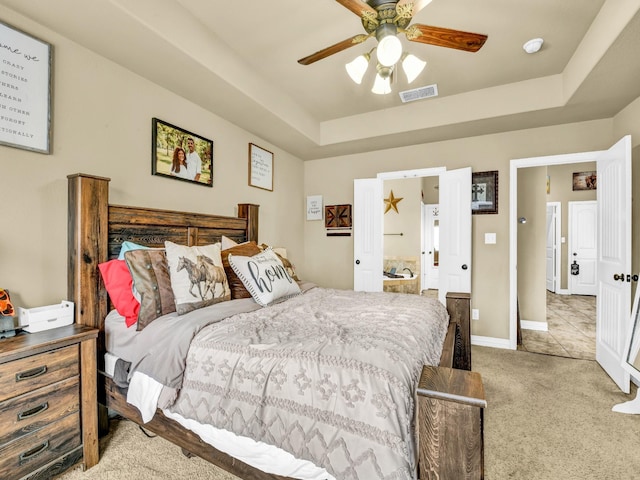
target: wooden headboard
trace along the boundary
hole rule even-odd
[[[109,205],[109,178],[80,174],[68,175],[68,299],[75,303],[77,323],[99,328],[102,335],[104,330],[104,319],[108,312],[108,297],[98,269],[98,264],[117,257],[123,242],[130,241],[148,246],[163,247],[165,239],[183,245],[204,245],[220,241],[222,234],[238,242],[249,240],[257,241],[259,205],[250,204],[238,204],[238,217],[232,217],[127,206]],[[102,353],[103,343],[99,339],[98,350]]]

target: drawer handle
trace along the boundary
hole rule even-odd
[[[48,409],[48,402],[46,402],[42,404],[28,410],[19,413],[17,417],[19,421],[27,419],[36,415]]]
[[[42,375],[47,372],[47,367],[46,365],[39,367],[24,372],[20,372],[16,374],[16,381],[28,380]]]
[[[43,452],[49,448],[49,441],[46,441],[41,444],[26,452],[23,452],[19,457],[19,461],[20,465],[21,465],[35,457]]]

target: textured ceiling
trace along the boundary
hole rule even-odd
[[[375,46],[375,38],[305,67],[296,60],[364,31],[359,18],[334,0],[225,1],[205,0],[0,0],[4,5],[188,99],[305,160],[390,147],[553,124],[610,117],[640,95],[640,56],[633,50],[640,42],[640,0],[434,0],[416,15],[412,22],[486,34],[489,38],[480,52],[472,53],[410,42],[401,37],[405,49],[427,61],[427,68],[410,87],[402,75],[396,75],[392,93],[383,97],[371,93],[373,65],[359,87],[345,73],[344,64]],[[437,83],[439,96],[402,105],[398,91]],[[546,39],[541,52],[529,56],[521,49],[524,42],[537,36]]]

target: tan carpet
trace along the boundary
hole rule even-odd
[[[238,480],[234,476],[197,457],[188,458],[182,454],[180,448],[159,437],[149,438],[140,429],[137,424],[126,420],[112,420],[110,434],[100,440],[100,463],[85,472],[81,471],[79,467],[56,478],[67,480],[174,480],[178,479],[199,480]]]
[[[633,398],[622,393],[594,361],[571,359],[525,352],[473,347],[473,368],[482,374],[488,403],[485,413],[485,480],[640,480],[640,417],[610,412],[613,405]],[[177,447],[160,438],[149,438],[135,425],[128,421],[112,422],[112,433],[101,441],[101,462],[86,472],[74,470],[57,478],[67,480],[113,480],[199,479],[232,480],[236,478],[198,458],[185,458]]]
[[[478,347],[472,347],[473,369],[482,374],[488,405],[485,414],[485,468],[487,480],[519,479],[524,480],[640,480],[640,416],[615,413],[611,411],[613,405],[632,399],[636,395],[624,395],[595,361],[574,359],[524,352]]]

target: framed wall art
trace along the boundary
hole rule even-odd
[[[476,172],[472,173],[472,214],[498,214],[498,171],[486,171],[484,172]]]
[[[589,171],[587,172],[574,172],[573,174],[572,191],[589,190],[597,190],[597,171]]]
[[[51,154],[52,129],[51,123],[52,85],[52,66],[53,60],[52,45],[0,21],[0,63],[2,67],[2,82],[0,82],[0,98],[2,102],[2,114],[0,118],[0,144],[46,154]]]
[[[213,186],[213,141],[153,117],[152,126],[152,174],[211,187]]]
[[[249,185],[255,187],[270,191],[273,191],[273,179],[274,157],[273,153],[258,146],[252,143],[249,143]]]
[[[306,220],[322,220],[323,216],[323,209],[322,207],[323,203],[323,199],[322,195],[314,195],[306,197]]]
[[[351,211],[352,207],[349,203],[344,205],[329,205],[325,206],[325,228],[329,229],[336,228],[352,228],[352,216]]]
[[[330,237],[342,237],[351,236],[352,220],[352,204],[345,204],[343,205],[326,205],[324,210],[325,226],[327,230],[326,235]]]

